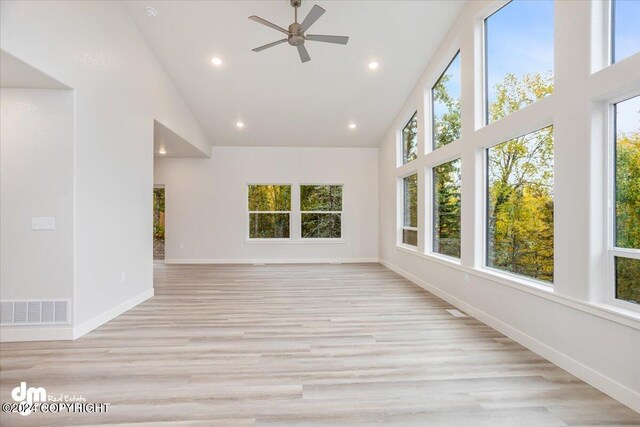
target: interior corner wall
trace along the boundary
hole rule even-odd
[[[185,103],[119,2],[33,1],[3,1],[0,5],[0,48],[73,89],[75,95],[75,237],[73,324],[76,337],[100,325],[153,294],[152,255],[153,122],[155,118],[191,143],[208,153],[210,144]]]
[[[2,300],[18,299],[73,299],[73,275],[74,203],[73,198],[74,176],[74,107],[73,92],[68,90],[20,89],[3,89],[0,92],[0,296]],[[55,217],[55,230],[32,230],[31,217]]]
[[[213,147],[212,158],[156,158],[155,184],[165,184],[165,208],[166,262],[181,263],[320,262],[378,262],[378,148],[296,148],[274,147]],[[294,240],[287,242],[248,242],[247,185],[259,183],[314,184],[343,184],[343,242],[315,242]],[[296,227],[296,211],[292,211],[292,228]],[[297,235],[293,228],[292,237]]]

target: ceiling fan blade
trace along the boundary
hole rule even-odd
[[[255,52],[259,52],[261,51],[277,45],[285,42],[289,39],[286,38],[279,40],[253,49],[251,50]]]
[[[249,19],[262,24],[269,27],[288,35],[289,35],[289,32],[283,28],[277,25],[263,19],[257,16],[254,15],[249,17]]]
[[[308,62],[311,59],[304,45],[299,45],[298,47],[297,45],[298,52],[302,63]]]
[[[342,36],[322,35],[306,35],[305,37],[307,40],[314,41],[339,44],[345,45],[348,43],[349,37],[347,36]]]
[[[307,30],[310,27],[325,13],[325,9],[315,4],[301,24],[300,29],[303,32]]]

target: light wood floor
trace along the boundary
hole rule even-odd
[[[487,426],[640,425],[639,415],[471,317],[457,318],[445,311],[453,307],[378,264],[347,265],[223,266],[155,266],[156,296],[75,342],[4,343],[0,351],[1,401],[10,401],[9,391],[20,382],[46,387],[48,394],[82,394],[90,401],[112,403],[108,415],[1,415],[1,425],[48,425],[161,423],[165,425],[329,425],[333,426],[377,424],[432,426]]]

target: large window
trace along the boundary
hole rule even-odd
[[[301,233],[301,238],[341,238],[342,233],[341,229],[342,223],[342,185],[300,185]]]
[[[417,112],[415,112],[411,118],[405,126],[402,131],[402,147],[403,165],[417,158]]]
[[[418,190],[417,173],[403,178],[403,214],[402,243],[413,246],[417,246],[418,234]]]
[[[453,59],[432,89],[432,128],[433,148],[436,149],[448,144],[460,138],[461,121],[460,116],[460,95],[461,91],[460,70],[460,54],[458,51]]]
[[[461,236],[461,188],[460,159],[452,161],[433,168],[433,252],[453,257],[460,258]]]
[[[290,237],[291,185],[248,185],[249,234],[249,238],[253,239],[286,238]]]
[[[513,0],[495,13],[485,20],[486,112],[485,116],[486,124],[498,120],[548,95],[553,92],[553,1],[547,0],[526,1],[522,0]]]
[[[613,256],[615,260],[615,298],[640,304],[640,96],[638,96],[614,105],[615,119],[615,198],[614,210],[615,232]]]
[[[612,62],[617,62],[633,54],[640,52],[640,1],[634,0],[613,0],[611,4],[612,5],[611,22],[612,31],[611,38],[611,48]]]
[[[553,140],[553,127],[550,126],[537,131],[508,141],[487,149],[487,194],[488,198],[487,215],[487,266],[546,282],[553,282],[554,264]]]

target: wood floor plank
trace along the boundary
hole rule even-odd
[[[491,426],[640,425],[640,414],[636,413],[473,318],[456,317],[445,311],[452,306],[378,264],[324,265],[195,265],[169,266],[155,264],[155,297],[74,342],[57,341],[3,344],[0,349],[0,399],[10,401],[10,390],[22,381],[46,388],[49,394],[81,394],[91,402],[110,402],[108,414],[0,414],[1,425],[128,425],[242,426],[253,425],[366,425],[377,424],[429,426],[464,425]]]

